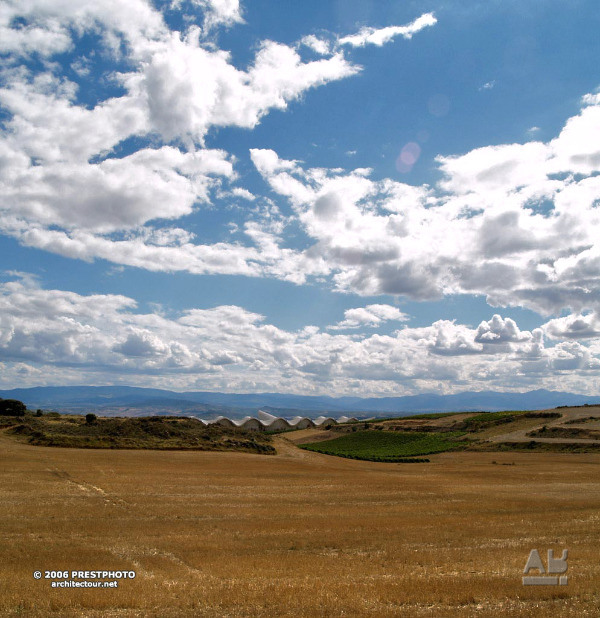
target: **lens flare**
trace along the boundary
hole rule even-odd
[[[404,173],[410,172],[420,156],[421,152],[421,148],[416,142],[408,142],[402,149],[396,161],[396,168],[399,172]]]

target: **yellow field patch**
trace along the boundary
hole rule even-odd
[[[32,447],[1,437],[0,498],[3,513],[0,531],[0,615],[52,616],[475,616],[573,616],[596,615],[599,605],[600,455],[533,453],[449,453],[432,456],[429,464],[385,464],[347,460],[301,451],[281,437],[276,439],[279,456],[236,453],[87,450]],[[134,570],[137,578],[120,581],[117,589],[51,589],[49,579],[34,580],[33,571],[60,570]],[[529,552],[536,547],[543,557],[548,549],[569,549],[568,586],[523,587],[521,577]]]

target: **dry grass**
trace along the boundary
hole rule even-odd
[[[549,424],[553,419],[548,420],[537,418],[529,418],[522,414],[520,417],[516,417],[514,421],[504,424],[491,425],[487,427],[484,426],[479,432],[478,430],[476,437],[479,439],[487,439],[501,436],[510,432],[521,431],[526,431],[543,426],[545,424]]]
[[[0,499],[2,507],[0,582],[0,614],[36,616],[399,616],[597,616],[600,603],[598,547],[600,538],[600,455],[533,453],[449,453],[430,457],[433,463],[406,465],[359,462],[300,451],[280,437],[278,457],[234,453],[83,450],[33,447],[0,436]],[[35,569],[134,569],[138,578],[122,582],[117,590],[52,590],[47,581],[32,578]],[[569,584],[565,587],[522,587],[522,570],[532,547],[540,551],[569,549]]]
[[[244,431],[233,428],[227,428],[216,425],[205,426],[194,419],[160,416],[137,418],[98,418],[89,423],[81,416],[55,414],[41,417],[29,415],[21,417],[0,417],[0,428],[8,427],[4,433],[20,441],[37,446],[51,446],[76,448],[142,449],[224,451],[241,451],[264,454],[275,454],[275,449],[270,445],[271,439],[270,434]]]

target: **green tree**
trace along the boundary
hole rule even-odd
[[[9,416],[24,416],[27,409],[25,404],[20,401],[12,399],[0,399],[0,415]]]

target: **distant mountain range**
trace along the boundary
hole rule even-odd
[[[451,395],[423,394],[411,396],[374,398],[309,396],[271,393],[234,394],[214,392],[176,392],[167,390],[122,386],[64,386],[16,389],[0,391],[0,398],[21,399],[29,408],[71,412],[89,411],[137,415],[141,414],[178,413],[187,415],[206,416],[221,414],[233,416],[252,414],[259,409],[268,409],[273,413],[287,416],[301,413],[307,416],[316,416],[324,412],[339,414],[349,412],[359,416],[406,415],[427,412],[522,410],[543,409],[566,405],[600,404],[600,397],[581,395],[573,393],[539,390],[522,393],[510,393],[490,391],[466,392]]]

